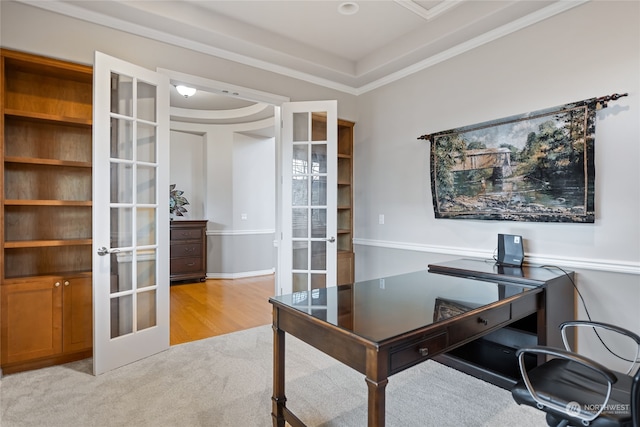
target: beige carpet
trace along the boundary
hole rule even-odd
[[[272,333],[270,325],[249,330],[172,347],[165,352],[97,377],[91,375],[91,360],[6,376],[0,383],[1,412],[0,423],[2,427],[35,426],[75,427],[102,426],[231,426],[246,427],[271,425],[272,359]],[[516,405],[507,391],[434,362],[429,361],[390,378],[387,388],[387,426],[399,427],[446,426],[545,426],[544,416],[536,410]],[[366,426],[366,387],[363,376],[299,341],[287,335],[287,369],[286,373],[288,405],[308,426]]]

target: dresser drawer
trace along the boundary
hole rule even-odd
[[[450,342],[453,344],[465,340],[503,323],[508,322],[511,318],[511,308],[509,303],[489,310],[486,310],[463,321],[455,322],[449,329]]]
[[[447,331],[442,331],[420,339],[396,349],[391,349],[390,354],[390,373],[394,373],[415,364],[432,357],[447,347]]]
[[[178,258],[170,260],[170,269],[172,274],[193,273],[200,273],[203,269],[203,259],[200,257],[195,258]]]
[[[199,228],[184,228],[180,229],[174,229],[170,230],[170,241],[187,240],[198,240],[202,238],[203,234],[203,230]]]
[[[194,243],[186,243],[172,244],[170,247],[170,258],[181,257],[200,257],[202,254],[202,245],[199,241]]]

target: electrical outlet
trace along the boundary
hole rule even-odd
[[[385,219],[384,214],[379,214],[379,223],[380,225],[384,225],[385,221]]]

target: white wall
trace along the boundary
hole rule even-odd
[[[192,215],[190,219],[208,219],[207,243],[207,278],[232,278],[271,273],[275,267],[274,241],[276,224],[276,175],[275,164],[276,149],[274,137],[258,136],[265,129],[274,126],[274,118],[254,122],[222,125],[200,124],[172,121],[172,152],[181,151],[175,155],[180,159],[189,160],[203,165],[191,171],[177,171],[174,176],[175,163],[172,158],[172,182],[183,182],[186,197],[191,195],[197,188],[201,188],[201,193],[193,198],[204,206],[203,216],[197,218]]]
[[[276,225],[276,201],[275,138],[256,137],[237,133],[234,136],[234,149],[232,162],[233,176],[233,229],[238,230],[268,230],[274,233]]]
[[[177,217],[178,219],[197,220],[205,218],[206,183],[205,174],[206,169],[205,160],[205,142],[203,136],[195,134],[176,131],[170,131],[170,184],[176,184],[176,189],[184,191],[183,196],[189,201],[189,205],[185,206],[187,212],[181,217]]]
[[[592,2],[437,65],[422,72],[361,96],[358,101],[358,119],[355,150],[356,186],[356,237],[490,251],[495,249],[497,232],[520,234],[526,239],[528,254],[557,259],[575,259],[592,263],[634,264],[637,268],[640,257],[640,220],[640,186],[638,108],[639,44],[637,2]],[[429,172],[429,144],[418,140],[417,136],[617,92],[629,92],[629,96],[611,103],[609,108],[598,113],[596,140],[596,223],[592,225],[434,219]],[[616,31],[599,31],[594,28],[593,22],[615,22]],[[378,214],[386,214],[384,227],[377,224]]]
[[[640,32],[639,2],[590,2],[359,97],[354,152],[356,279],[425,267],[428,262],[463,256],[491,257],[496,246],[498,233],[521,234],[525,240],[525,249],[531,261],[566,266],[578,270],[578,284],[595,319],[620,324],[640,333],[640,136],[639,128]],[[575,224],[435,219],[431,196],[428,143],[417,140],[418,136],[590,98],[624,92],[630,93],[598,113],[596,136],[596,224]],[[378,214],[385,214],[385,225],[378,225]],[[579,317],[585,318],[584,310],[579,309]]]

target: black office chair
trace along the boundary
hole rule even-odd
[[[571,321],[560,324],[565,350],[539,346],[519,349],[516,353],[520,366],[522,378],[512,389],[512,396],[517,403],[534,407],[547,413],[546,417],[547,425],[557,427],[570,426],[617,426],[640,427],[640,359],[640,336],[628,330],[605,323],[585,321]],[[611,354],[616,354],[601,338],[601,334],[617,333],[619,339],[629,341],[634,348],[635,356],[619,357],[630,364],[629,369],[624,373],[611,370],[597,362],[571,351],[566,332],[570,327],[591,327]],[[525,354],[546,356],[547,361],[527,372],[525,365]]]

